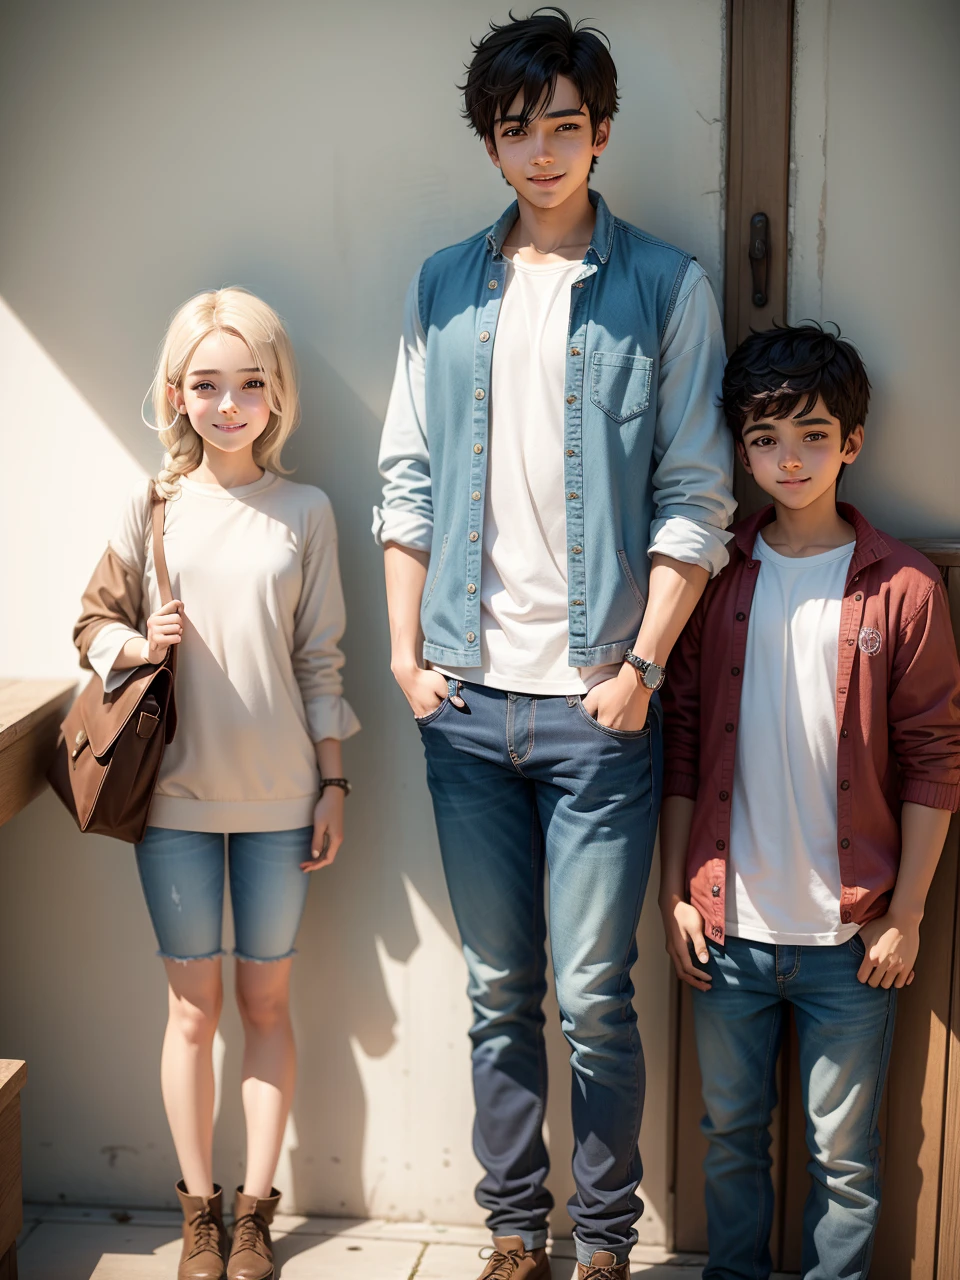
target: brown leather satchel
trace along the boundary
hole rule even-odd
[[[95,673],[73,704],[63,723],[48,780],[82,831],[108,835],[134,844],[142,840],[146,829],[148,813],[166,744],[173,740],[176,727],[174,691],[177,646],[168,647],[163,663],[136,667],[122,685],[107,695],[101,679]],[[165,605],[173,598],[163,548],[164,501],[155,500],[152,513],[153,553],[161,600]]]

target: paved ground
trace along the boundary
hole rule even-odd
[[[476,1280],[483,1266],[477,1251],[489,1242],[486,1232],[475,1228],[442,1227],[424,1223],[404,1223],[282,1216],[277,1219],[275,1236],[282,1280]],[[18,1254],[20,1280],[174,1280],[179,1254],[180,1225],[178,1215],[167,1211],[117,1211],[60,1207],[27,1206]],[[693,1280],[700,1275],[702,1257],[668,1255],[663,1250],[637,1249],[632,1260],[632,1276],[650,1280]],[[552,1247],[553,1280],[569,1280],[576,1274],[571,1242],[560,1240]]]

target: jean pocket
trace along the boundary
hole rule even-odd
[[[416,723],[420,728],[428,725],[438,718],[440,715],[449,704],[449,698],[445,697],[438,707],[423,717],[414,717]]]
[[[652,359],[644,356],[600,351],[594,353],[590,401],[615,422],[622,424],[644,412],[649,407],[653,364]]]
[[[862,961],[866,955],[865,946],[859,932],[849,939],[847,945],[858,961]]]
[[[583,704],[582,697],[578,697],[577,706],[580,715],[592,729],[611,738],[623,740],[639,739],[649,736],[651,730],[649,713],[645,724],[640,730],[622,730],[603,725],[587,712]]]

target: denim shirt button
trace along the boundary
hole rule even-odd
[[[470,582],[467,586],[467,592],[472,595],[476,593],[476,585]]]
[[[575,403],[577,399],[576,395],[571,394],[566,398],[566,402],[571,405]]]
[[[575,456],[575,450],[571,449],[566,449],[566,456],[571,457]]]
[[[486,343],[490,338],[490,332],[485,330],[479,334],[479,341],[482,343]]]
[[[581,355],[580,349],[575,347],[570,349],[570,355],[575,357]]]
[[[572,491],[567,494],[569,500],[576,500],[579,495],[575,492]]]
[[[579,545],[575,545],[571,548],[572,554],[582,554],[582,547]]]
[[[488,289],[492,291],[497,289],[499,283],[495,279],[489,281],[488,285]]]
[[[473,530],[469,535],[469,539],[472,543],[478,541],[479,537],[479,533]]]
[[[485,397],[485,391],[481,388],[477,388],[475,391],[475,399],[479,400],[483,400]]]
[[[469,631],[466,636],[467,641],[472,644],[476,638],[475,633]]]
[[[483,453],[483,446],[478,443],[474,445],[474,453],[478,455]]]

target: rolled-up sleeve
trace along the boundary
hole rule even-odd
[[[426,340],[419,314],[419,271],[408,290],[404,311],[404,320],[395,376],[383,429],[379,458],[379,469],[384,481],[382,506],[373,508],[373,534],[379,545],[392,542],[419,550],[430,551],[433,529],[433,512],[430,463],[425,421],[425,364]]]
[[[345,608],[339,570],[335,518],[328,500],[318,510],[309,534],[304,557],[302,587],[294,622],[293,667],[303,702],[310,737],[315,744],[325,738],[345,739],[360,730],[360,722],[342,695],[341,669],[345,660],[339,644],[345,629]]]
[[[655,513],[651,526],[649,554],[660,554],[683,562],[700,564],[714,577],[728,561],[726,545],[732,535],[726,532],[736,506],[732,491],[733,465],[733,441],[723,419],[719,401],[725,358],[725,345],[719,311],[706,274],[697,263],[692,261],[683,280],[678,300],[664,336],[661,352],[658,418],[655,432],[653,477]]]

